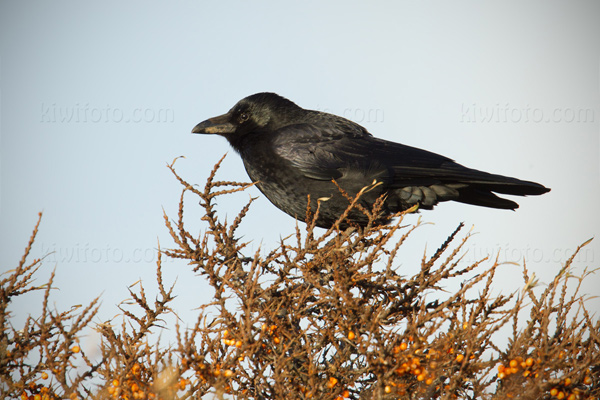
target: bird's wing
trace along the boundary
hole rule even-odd
[[[401,185],[433,184],[439,182],[440,175],[451,175],[457,172],[453,166],[463,167],[457,164],[450,159],[427,151],[375,138],[361,132],[342,132],[332,127],[319,127],[309,124],[295,124],[277,130],[273,144],[275,153],[289,162],[307,177],[319,180],[339,179],[349,172],[362,171],[368,176],[380,177],[392,184],[398,179],[402,181]]]
[[[489,190],[507,194],[535,194],[547,191],[543,186],[530,182],[465,167],[444,156],[417,148],[373,137],[364,130],[344,129],[334,125],[318,126],[311,124],[295,124],[279,129],[274,136],[273,147],[276,154],[289,162],[307,177],[318,180],[342,179],[346,176],[356,177],[357,173],[366,178],[383,181],[391,188],[400,188],[410,186],[423,186],[451,184],[482,185]]]

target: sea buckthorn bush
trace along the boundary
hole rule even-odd
[[[462,259],[470,235],[459,226],[438,249],[423,257],[419,266],[401,266],[399,250],[421,222],[409,226],[400,213],[391,225],[341,228],[339,224],[326,231],[314,228],[318,211],[307,210],[306,222],[272,249],[259,249],[248,255],[248,244],[235,235],[252,204],[252,198],[230,223],[220,217],[215,199],[245,190],[253,184],[215,180],[220,160],[201,189],[180,178],[172,164],[168,166],[183,187],[176,217],[163,216],[174,246],[159,252],[155,281],[129,287],[132,306],[119,306],[122,324],[92,322],[99,311],[99,298],[85,306],[61,312],[48,307],[54,273],[46,285],[35,286],[31,283],[44,260],[27,261],[40,224],[39,220],[18,267],[4,274],[0,283],[0,398],[29,399],[275,399],[600,399],[600,321],[586,310],[587,298],[578,292],[581,284],[591,272],[586,270],[578,275],[571,268],[573,257],[562,266],[553,281],[544,286],[536,284],[535,275],[522,265],[523,289],[504,296],[493,291],[495,272],[503,266],[491,258],[467,263]],[[207,280],[214,292],[210,304],[197,304],[198,315],[195,321],[181,321],[171,306],[177,290],[162,283],[162,257],[186,260],[199,279]],[[21,328],[11,326],[10,300],[37,290],[44,291],[42,314],[28,319]],[[199,235],[187,229],[184,207],[200,202],[205,228]],[[78,342],[90,328],[98,331],[102,339],[96,356],[86,354]],[[358,198],[349,201],[376,222],[382,203],[378,201],[370,211],[359,207]],[[176,343],[162,344],[155,331],[172,328]],[[149,301],[143,285],[156,284],[158,296]],[[454,282],[460,283],[456,291],[445,291]]]

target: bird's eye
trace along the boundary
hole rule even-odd
[[[241,115],[240,113],[239,119],[241,123],[246,122],[249,118],[249,114],[247,113],[242,113]]]

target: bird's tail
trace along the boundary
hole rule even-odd
[[[499,197],[495,193],[521,196],[534,195],[541,195],[551,190],[538,183],[516,179],[499,175],[486,174],[485,179],[468,180],[461,182],[466,185],[462,188],[458,189],[458,197],[454,200],[463,203],[499,209],[515,209],[520,206],[514,201]]]

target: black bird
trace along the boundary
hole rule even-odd
[[[370,188],[361,196],[361,204],[370,210],[376,199],[385,194],[384,210],[377,222],[388,223],[391,215],[416,205],[423,209],[432,209],[437,203],[450,200],[485,207],[515,210],[519,205],[511,200],[498,197],[493,192],[512,195],[540,195],[550,190],[540,184],[488,173],[465,167],[446,157],[427,151],[374,137],[363,127],[347,119],[327,113],[303,109],[291,101],[273,93],[257,93],[241,100],[226,114],[209,119],[194,126],[192,133],[223,135],[240,155],[250,178],[274,205],[293,217],[303,220],[306,215],[308,194],[314,211],[319,198],[321,202],[317,225],[328,229],[348,207],[349,201],[342,194],[336,184],[352,197],[366,187]],[[349,215],[348,222],[363,226],[367,224],[369,218],[357,208]]]

